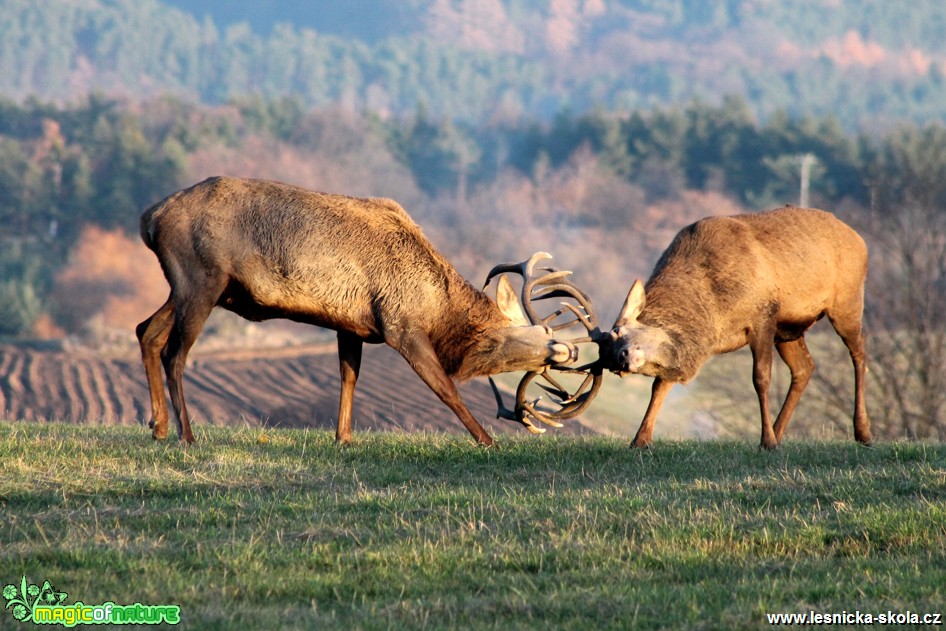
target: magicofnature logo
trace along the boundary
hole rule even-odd
[[[79,602],[69,605],[63,604],[68,594],[55,590],[47,579],[41,586],[29,583],[24,575],[19,584],[9,584],[3,587],[2,595],[6,602],[5,609],[12,609],[12,615],[17,621],[45,625],[56,624],[71,627],[80,624],[176,624],[180,622],[180,607],[176,605],[145,605],[138,603],[131,605],[119,605],[109,601],[100,605],[89,605]]]

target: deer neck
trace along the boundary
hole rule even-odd
[[[667,374],[661,376],[671,381],[686,383],[695,377],[701,367],[712,355],[715,337],[711,306],[705,304],[700,293],[691,288],[659,286],[647,288],[647,304],[637,319],[641,324],[662,329],[670,339],[674,360],[670,365],[663,367]]]
[[[462,381],[480,375],[489,373],[489,349],[493,333],[509,323],[492,300],[464,280],[452,282],[449,287],[450,299],[440,318],[431,324],[430,339],[441,364],[448,375]]]

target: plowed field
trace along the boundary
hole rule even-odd
[[[193,353],[186,373],[185,396],[195,427],[205,424],[319,428],[334,429],[339,395],[338,362],[334,344],[261,351],[247,350]],[[61,421],[73,423],[143,425],[151,418],[144,369],[137,357],[111,358],[88,351],[69,352],[31,349],[13,345],[0,345],[0,418]],[[467,433],[452,412],[437,398],[394,350],[384,346],[366,346],[355,395],[353,432],[369,430]],[[488,383],[484,378],[460,385],[461,397],[491,435],[523,431],[519,425],[495,419],[496,406]],[[572,434],[590,431],[575,420],[549,432]]]

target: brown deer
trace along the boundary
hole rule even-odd
[[[656,416],[673,383],[688,383],[710,357],[749,345],[753,360],[753,381],[761,409],[761,448],[777,448],[814,368],[803,334],[818,320],[826,315],[850,352],[855,376],[854,436],[859,443],[870,444],[872,439],[865,400],[865,344],[861,326],[868,252],[864,241],[854,230],[825,211],[790,207],[765,212],[703,219],[681,230],[659,260],[645,287],[638,278],[632,287],[611,332],[599,336],[600,355],[607,368],[623,376],[634,372],[654,377],[650,402],[632,445],[638,448],[650,445]],[[773,428],[768,402],[773,346],[791,370],[791,384]]]
[[[490,445],[494,442],[462,402],[453,380],[508,371],[533,370],[577,360],[576,345],[555,339],[550,328],[528,323],[507,278],[500,278],[496,302],[464,280],[426,238],[402,208],[390,199],[365,199],[319,193],[272,181],[214,177],[178,192],[145,210],[141,219],[141,237],[158,258],[171,289],[167,301],[136,329],[150,391],[153,437],[162,440],[168,433],[168,413],[161,376],[162,363],[181,441],[194,442],[183,394],[183,375],[187,354],[215,305],[252,320],[285,318],[336,330],[342,385],[335,440],[343,444],[350,442],[353,394],[361,363],[363,343],[386,343],[398,351],[432,390],[453,411],[479,444]]]

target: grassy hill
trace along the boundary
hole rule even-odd
[[[476,449],[466,439],[424,435],[361,434],[349,449],[336,448],[327,432],[199,428],[197,446],[153,443],[144,429],[0,422],[0,563],[2,584],[49,584],[69,595],[65,603],[179,604],[184,629],[256,628],[750,628],[766,626],[766,613],[837,612],[942,612],[946,607],[946,445],[888,442],[867,450],[850,443],[793,441],[776,453],[760,453],[753,442],[659,442],[649,451],[630,451],[622,439],[519,437],[503,440],[500,449]],[[0,612],[1,628],[18,628],[8,608]]]

